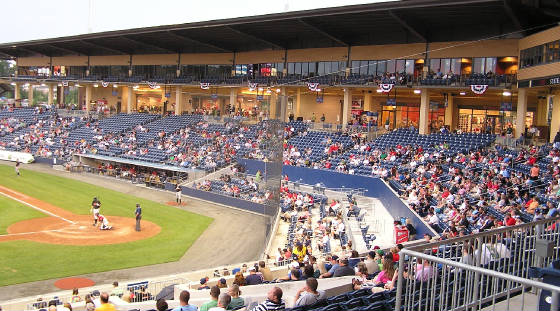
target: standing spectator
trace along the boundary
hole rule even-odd
[[[265,311],[269,310],[280,311],[285,310],[285,304],[282,298],[283,293],[281,288],[277,287],[274,287],[268,292],[266,301],[254,307],[251,311]]]
[[[116,309],[114,305],[110,303],[109,302],[109,294],[105,292],[103,292],[102,294],[101,292],[100,298],[101,306],[96,308],[95,311],[116,311]]]
[[[265,266],[265,261],[260,261],[259,264],[259,270],[262,274],[264,281],[272,281],[273,277],[272,278],[272,273],[269,268]]]
[[[218,303],[217,306],[210,309],[208,310],[211,311],[225,311],[226,309],[229,305],[231,301],[231,296],[227,293],[223,293],[219,295]]]
[[[141,205],[137,203],[136,206],[135,214],[136,220],[136,231],[141,231],[140,220],[141,222],[142,215],[142,211],[140,206]]]
[[[190,295],[189,291],[184,290],[180,293],[179,300],[180,304],[179,307],[174,308],[173,311],[196,311],[198,307],[191,305],[189,305]]]
[[[298,307],[302,306],[311,305],[325,298],[325,294],[324,291],[317,291],[318,285],[318,281],[314,278],[308,278],[306,281],[306,285],[299,290],[296,294],[294,301],[294,307]]]
[[[227,309],[232,310],[237,309],[243,306],[244,306],[245,302],[243,298],[240,297],[241,293],[241,292],[238,285],[234,284],[228,289],[228,293],[231,297],[231,301]]]

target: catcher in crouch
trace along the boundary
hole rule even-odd
[[[112,229],[112,227],[109,223],[106,217],[102,215],[98,215],[98,219],[100,223],[99,229],[102,230],[108,230]]]

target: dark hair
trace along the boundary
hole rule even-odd
[[[301,271],[299,269],[295,269],[295,268],[291,270],[291,276],[296,278],[299,279],[300,279],[301,275]]]
[[[100,299],[101,303],[108,303],[109,301],[109,297],[108,293],[104,292],[102,294],[101,292]]]
[[[259,261],[259,265],[261,268],[265,268],[265,262],[263,261]]]
[[[211,297],[218,299],[217,298],[219,297],[220,293],[220,288],[217,286],[212,286],[210,290],[210,293]]]
[[[190,299],[190,294],[187,290],[183,290],[180,294],[179,299],[185,303],[188,304],[188,303]]]
[[[313,266],[308,264],[304,268],[304,276],[308,278],[313,277],[314,275],[314,270]]]
[[[159,311],[166,311],[168,309],[168,305],[164,298],[160,298],[162,299],[157,300],[156,305],[156,309]]]
[[[315,278],[311,277],[306,280],[306,285],[314,292],[316,292],[318,287],[318,282]]]

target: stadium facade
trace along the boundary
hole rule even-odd
[[[332,8],[175,25],[115,31],[0,45],[0,56],[17,61],[17,74],[1,80],[15,86],[14,98],[19,102],[22,84],[32,97],[33,87],[48,86],[48,104],[64,105],[68,88],[78,88],[79,109],[90,111],[104,109],[120,112],[144,111],[179,114],[196,111],[211,113],[237,112],[287,120],[291,117],[319,121],[324,114],[326,126],[346,127],[355,120],[390,129],[414,126],[423,134],[438,129],[443,125],[466,132],[504,133],[511,126],[516,137],[535,125],[546,140],[553,140],[560,125],[560,42],[559,9],[555,1],[497,1],[483,0],[455,1],[411,0]]]

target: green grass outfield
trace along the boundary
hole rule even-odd
[[[22,176],[15,177],[13,166],[0,165],[0,185],[4,186],[68,210],[76,214],[89,214],[91,201],[94,196],[98,197],[102,203],[103,214],[130,217],[134,217],[135,203],[141,203],[143,211],[143,218],[159,225],[162,229],[159,234],[151,238],[122,244],[95,246],[76,246],[56,245],[25,241],[0,242],[0,286],[105,271],[176,261],[181,257],[213,220],[209,217],[184,211],[179,209],[75,180],[22,169]],[[11,224],[28,218],[47,217],[38,211],[0,195],[0,234],[5,234],[5,230]]]

